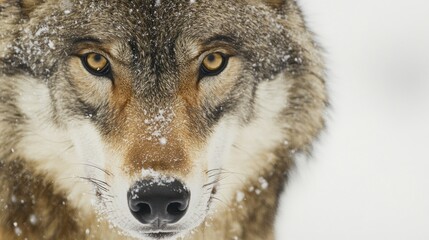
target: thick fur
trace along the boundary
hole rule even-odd
[[[127,208],[126,192],[134,182],[147,177],[173,177],[183,182],[191,191],[190,207],[182,221],[162,231],[175,233],[171,238],[190,239],[242,239],[247,240],[274,239],[273,227],[279,198],[296,152],[309,153],[312,143],[324,126],[324,112],[327,104],[323,61],[295,1],[271,0],[242,0],[232,1],[210,0],[184,1],[126,0],[103,1],[45,0],[0,0],[0,187],[0,239],[155,239],[166,235],[150,235],[156,231],[147,226],[142,226],[132,217]],[[113,70],[111,79],[91,75],[83,68],[78,54],[96,51],[108,57]],[[231,55],[227,67],[217,76],[200,77],[198,70],[204,53],[218,51]]]

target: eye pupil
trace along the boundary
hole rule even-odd
[[[82,63],[86,70],[93,75],[98,76],[107,76],[110,72],[110,66],[109,62],[107,58],[100,54],[96,53],[89,53],[81,57]]]
[[[94,61],[99,62],[102,60],[102,56],[98,54],[95,54],[93,58],[94,58]]]
[[[224,70],[227,65],[228,61],[228,57],[224,55],[225,54],[218,52],[214,52],[216,53],[211,53],[206,56],[203,60],[200,71],[201,77],[208,76],[215,76],[219,74]]]
[[[210,62],[214,62],[215,60],[215,56],[212,54],[211,54],[207,56],[207,60]]]

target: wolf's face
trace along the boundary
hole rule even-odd
[[[215,196],[220,196],[225,203],[235,201],[235,191],[246,184],[239,178],[257,177],[267,164],[259,161],[269,161],[263,153],[286,141],[293,145],[294,140],[288,138],[287,129],[291,127],[281,119],[282,114],[297,111],[291,103],[288,93],[296,81],[286,76],[300,75],[306,60],[301,40],[287,23],[286,16],[262,1],[187,1],[47,1],[42,8],[33,10],[28,16],[32,23],[24,27],[13,51],[11,64],[28,70],[39,82],[33,84],[34,96],[22,96],[22,105],[32,109],[27,117],[56,127],[50,138],[66,139],[67,143],[58,150],[45,150],[50,157],[53,152],[65,157],[54,164],[40,162],[41,169],[61,168],[57,175],[64,175],[67,167],[69,175],[92,182],[92,193],[99,216],[107,219],[126,233],[135,236],[169,237],[186,233],[200,224],[210,211],[216,211]],[[79,185],[58,185],[70,192],[70,201],[80,201],[79,205],[84,205]],[[35,158],[41,151],[27,148],[27,156]],[[228,181],[222,178],[222,173],[237,173]],[[296,85],[294,91],[301,91]]]

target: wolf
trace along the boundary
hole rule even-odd
[[[247,240],[274,239],[274,224],[279,198],[297,153],[310,153],[312,144],[324,128],[325,110],[328,104],[323,57],[311,31],[307,27],[298,4],[293,0],[173,0],[0,0],[0,239],[204,239]]]

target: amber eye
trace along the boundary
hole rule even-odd
[[[94,75],[99,76],[105,76],[109,74],[110,72],[110,66],[109,62],[105,57],[100,54],[96,53],[89,53],[82,56],[82,62],[87,71]]]
[[[224,70],[227,65],[228,59],[228,57],[221,53],[217,52],[213,53],[211,53],[204,58],[202,62],[201,68],[201,72],[203,75],[214,76],[219,74]]]

